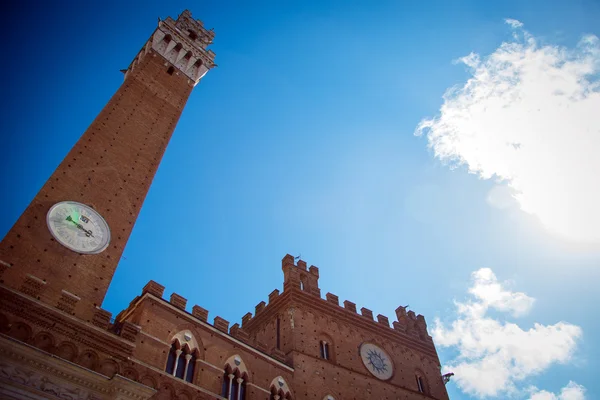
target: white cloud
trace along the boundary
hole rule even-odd
[[[558,395],[544,390],[541,391],[536,388],[530,389],[531,396],[529,400],[585,400],[585,389],[583,386],[579,385],[572,381],[570,381],[567,386],[563,387]]]
[[[513,19],[505,19],[505,22],[510,25],[514,29],[523,27],[523,23],[517,20]]]
[[[519,21],[509,19],[505,21],[514,29],[514,41],[501,44],[491,55],[483,56],[473,53],[459,60],[470,68],[472,76],[462,87],[455,87],[446,92],[439,116],[421,121],[414,134],[425,135],[436,157],[453,166],[466,165],[469,171],[485,179],[493,178],[508,186],[523,211],[536,215],[543,224],[552,231],[571,240],[600,243],[600,206],[600,187],[597,183],[600,172],[600,117],[600,40],[594,35],[585,35],[575,48],[539,44],[533,36],[521,29],[522,25]]]
[[[511,314],[517,316],[526,314],[532,307],[534,299],[523,293],[510,291],[504,284],[499,282],[491,269],[483,268],[472,273],[472,284],[468,291],[472,298],[464,302],[456,302],[458,317],[447,326],[437,319],[432,330],[432,335],[437,346],[452,347],[458,351],[458,356],[444,367],[444,372],[455,372],[453,380],[463,392],[480,397],[497,396],[503,393],[513,393],[517,391],[517,385],[529,377],[540,373],[555,363],[566,363],[571,357],[583,332],[578,326],[563,322],[559,322],[553,325],[534,324],[532,328],[524,330],[515,323],[495,319],[487,315],[490,309]]]

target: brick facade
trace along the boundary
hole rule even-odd
[[[165,287],[151,280],[116,318],[100,307],[163,154],[192,89],[213,65],[214,54],[206,48],[215,35],[185,11],[176,19],[163,20],[126,71],[124,83],[98,115],[0,244],[0,396],[7,398],[131,399],[222,399],[225,392],[238,388],[236,397],[248,399],[448,399],[440,373],[440,363],[423,317],[399,307],[391,327],[388,317],[374,314],[364,306],[358,314],[355,304],[329,293],[322,298],[319,283],[319,269],[287,255],[282,259],[283,291],[275,290],[235,325],[220,316],[209,318],[209,311],[198,305],[189,306],[185,297],[174,292],[168,300],[163,298]],[[108,248],[99,254],[81,255],[62,246],[51,236],[46,225],[46,213],[53,204],[67,199],[90,205],[106,219],[113,237]],[[383,381],[366,366],[360,353],[362,344],[377,346],[386,357],[383,368],[392,375]]]

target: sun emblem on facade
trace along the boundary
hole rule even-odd
[[[362,362],[366,368],[371,374],[379,379],[384,380],[390,379],[393,375],[394,371],[393,363],[388,353],[373,343],[362,343],[359,350]]]
[[[385,361],[385,357],[378,351],[373,349],[369,349],[367,353],[367,357],[369,364],[377,374],[385,373],[388,367]]]

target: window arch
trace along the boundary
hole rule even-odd
[[[221,395],[229,400],[245,400],[246,390],[246,383],[248,380],[248,372],[245,365],[240,356],[236,354],[236,355],[230,357],[226,362],[224,370]]]
[[[173,339],[172,344],[167,359],[165,371],[175,377],[184,380],[193,384],[196,364],[197,359],[199,358],[198,345],[191,332],[187,331],[178,332]],[[182,347],[180,338],[181,339],[186,342]]]
[[[429,394],[428,385],[426,379],[423,374],[422,372],[417,370],[415,374],[416,383],[418,392],[426,394]]]
[[[247,375],[246,373],[242,373],[239,369],[231,370],[229,367],[224,370],[223,380],[222,391],[221,395],[229,400],[245,400],[246,389]]]
[[[320,355],[322,359],[329,360],[330,358],[329,343],[324,340],[322,340],[319,342],[320,350]]]
[[[319,357],[324,360],[327,360],[331,362],[335,362],[335,353],[334,355],[335,347],[333,341],[330,336],[322,332],[318,336]]]
[[[270,395],[269,400],[292,400],[292,396],[289,387],[283,377],[279,376],[274,378],[270,386]]]

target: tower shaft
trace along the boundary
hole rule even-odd
[[[160,22],[156,30],[126,71],[124,82],[53,173],[0,244],[0,266],[3,270],[2,279],[6,285],[53,305],[66,301],[76,305],[73,309],[74,314],[86,319],[90,318],[95,307],[101,305],[157,169],[192,89],[204,74],[213,66],[214,53],[205,49],[214,35],[208,31],[186,11],[176,21],[170,18]],[[62,201],[75,201],[88,205],[104,217],[111,231],[111,241],[107,249],[98,254],[81,254],[64,247],[51,235],[46,222],[46,214],[51,206]]]

